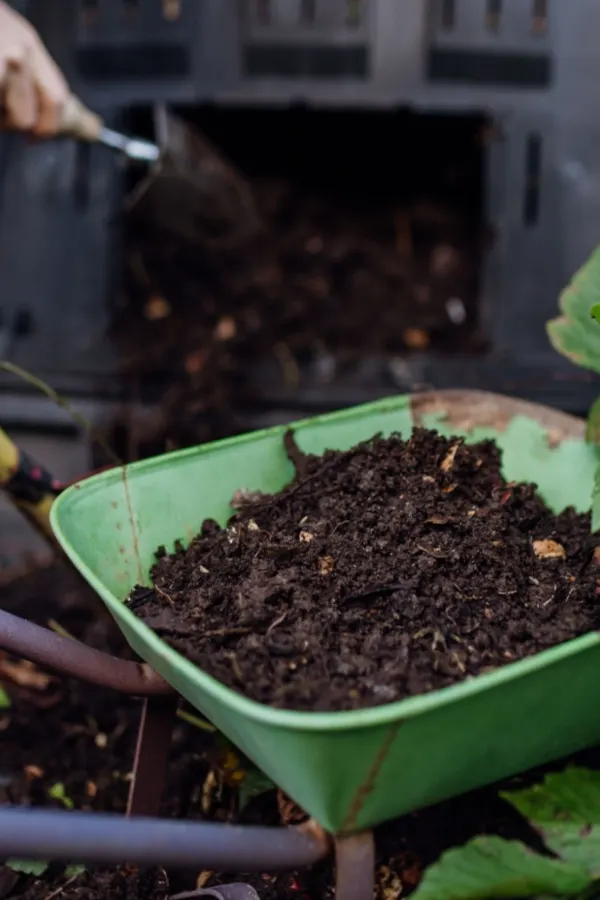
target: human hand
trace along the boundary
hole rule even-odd
[[[60,129],[64,109],[70,95],[69,87],[59,68],[52,59],[34,28],[20,15],[0,0],[0,111],[0,128],[28,132],[41,137],[53,136]]]

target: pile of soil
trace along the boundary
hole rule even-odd
[[[2,712],[1,801],[36,806],[59,806],[48,794],[48,788],[60,781],[76,807],[124,812],[128,773],[131,768],[139,708],[137,702],[69,680],[53,682],[44,687],[37,669],[30,671],[29,686],[17,684],[2,672],[0,684],[11,693],[12,709]],[[493,833],[538,845],[536,837],[512,808],[497,798],[497,785],[390,822],[377,830],[378,864],[378,900],[391,900],[411,894],[423,870],[450,846],[459,846],[478,833]],[[97,648],[124,655],[127,651],[119,633],[95,597],[67,569],[54,565],[32,570],[28,575],[2,584],[1,607],[42,624],[56,623]],[[168,895],[193,888],[199,873],[139,869],[134,866],[91,869],[76,877],[66,877],[52,867],[40,878],[14,874],[0,864],[0,899],[8,900],[47,900],[51,896],[68,900],[166,900]],[[182,721],[175,732],[162,815],[201,819],[199,796],[209,765],[209,736]],[[329,861],[313,870],[275,875],[234,873],[226,875],[202,873],[206,884],[233,881],[252,882],[262,900],[327,900],[333,896],[333,872]],[[230,796],[217,797],[208,817],[279,825],[285,804],[277,803],[273,792],[257,797],[242,814],[231,815]],[[577,763],[597,767],[600,761],[597,750],[578,755]],[[544,774],[541,770],[528,776],[527,782]],[[106,734],[106,743],[97,740],[99,734]]]
[[[130,598],[131,608],[172,646],[226,685],[264,704],[298,710],[342,710],[373,706],[432,691],[536,653],[598,627],[598,561],[588,515],[578,515],[571,509],[554,516],[530,485],[507,484],[501,474],[501,453],[490,440],[473,446],[418,428],[409,440],[375,438],[346,452],[327,452],[322,457],[302,455],[288,432],[285,445],[297,471],[294,480],[279,495],[246,497],[226,528],[207,520],[189,547],[170,555],[161,549],[151,575],[156,589],[136,588]]]

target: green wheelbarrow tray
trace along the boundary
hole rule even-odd
[[[283,448],[283,426],[154,458],[102,473],[69,488],[53,503],[51,524],[69,558],[105,602],[132,649],[236,745],[305,811],[333,835],[353,832],[584,748],[600,740],[600,717],[597,710],[597,680],[600,669],[600,636],[594,632],[532,657],[443,690],[375,708],[349,712],[311,713],[274,709],[257,703],[228,689],[174,651],[134,615],[123,602],[135,583],[147,583],[157,546],[191,541],[207,516],[224,523],[231,514],[230,500],[239,488],[273,493],[286,484],[294,474]],[[571,504],[583,512],[589,507],[598,454],[596,448],[585,443],[582,421],[546,408],[486,393],[441,391],[394,398],[293,424],[301,449],[317,454],[327,449],[345,449],[377,433],[409,435],[415,423],[433,427],[447,434],[465,434],[471,441],[493,436],[504,450],[504,475],[511,481],[535,481],[546,502],[557,512]]]

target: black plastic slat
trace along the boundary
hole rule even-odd
[[[274,44],[251,45],[244,48],[244,72],[250,77],[319,78],[366,78],[370,72],[368,47],[364,45],[355,45],[342,47]]]
[[[465,83],[483,86],[518,87],[531,87],[544,88],[550,85],[552,77],[552,58],[547,54],[531,54],[504,52],[474,51],[435,48],[430,53],[428,63],[428,77],[430,81],[443,81],[447,83]]]
[[[138,79],[185,78],[191,74],[191,65],[189,49],[186,45],[179,43],[166,44],[162,43],[122,44],[114,46],[90,46],[76,50],[77,70],[81,76],[92,81],[103,81],[121,79]]]

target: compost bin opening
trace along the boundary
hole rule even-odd
[[[264,398],[314,382],[319,391],[348,377],[360,384],[364,367],[372,387],[391,358],[429,354],[477,354],[486,348],[481,330],[479,302],[482,266],[489,242],[484,210],[486,118],[476,115],[422,114],[404,110],[373,111],[205,106],[173,110],[198,127],[223,158],[232,164],[254,199],[263,229],[251,239],[237,243],[214,231],[206,242],[187,243],[140,215],[125,219],[125,288],[113,328],[125,370],[134,375],[143,390],[178,379],[186,383],[185,410],[248,408],[261,393]],[[130,132],[154,138],[152,109],[129,110]]]
[[[478,328],[478,302],[481,266],[487,243],[484,216],[485,119],[481,116],[429,115],[397,110],[390,112],[209,107],[176,111],[199,126],[203,133],[248,182],[266,227],[266,249],[254,266],[247,264],[256,254],[253,243],[239,248],[238,257],[222,254],[217,301],[220,310],[254,310],[261,322],[262,341],[289,341],[301,354],[320,347],[336,353],[420,352],[425,350],[470,351],[482,348]],[[266,313],[274,288],[293,311],[275,321]],[[195,291],[183,270],[180,284],[170,275],[168,301]],[[148,111],[134,111],[131,125],[139,131],[153,132]],[[216,293],[206,272],[197,274],[196,296]],[[248,268],[247,286],[239,285],[239,270]],[[215,315],[198,303],[194,316]]]

